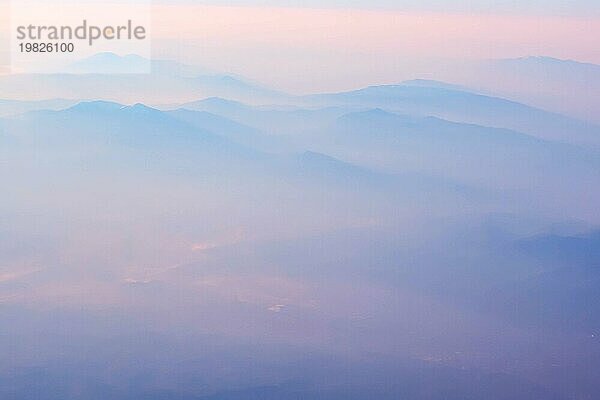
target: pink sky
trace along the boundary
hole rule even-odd
[[[297,93],[349,89],[371,84],[397,82],[405,79],[435,77],[441,70],[455,68],[466,61],[484,59],[541,55],[600,64],[600,47],[597,39],[600,35],[600,17],[558,16],[461,14],[364,10],[335,8],[329,9],[274,7],[238,7],[181,5],[155,5],[153,11],[153,52],[155,58],[168,58],[199,65],[221,72],[238,73],[283,90]],[[7,24],[0,19],[0,41],[6,34]]]
[[[530,55],[543,55],[596,63],[600,64],[600,48],[596,39],[600,36],[600,22],[598,18],[572,17],[458,14],[409,13],[350,9],[326,9],[205,6],[155,6],[153,18],[155,56],[174,58],[220,70],[225,70],[242,74],[294,91],[302,90],[309,91],[314,87],[336,90],[379,81],[384,82],[431,72],[441,63],[478,59],[519,57]]]

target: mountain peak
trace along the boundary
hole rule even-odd
[[[141,103],[137,103],[133,105],[124,105],[116,102],[97,100],[99,101],[87,101],[81,102],[67,109],[67,110],[72,112],[89,113],[118,112],[125,112],[137,114],[158,114],[162,113],[161,111],[145,105]]]
[[[199,101],[199,103],[205,104],[218,105],[234,105],[239,106],[244,105],[243,103],[236,101],[227,99],[220,97],[209,97],[207,98]]]
[[[93,101],[84,101],[77,104],[67,109],[69,111],[81,111],[86,112],[103,111],[118,110],[124,107],[123,105],[115,102],[99,100]]]
[[[160,112],[160,111],[154,108],[145,105],[141,103],[136,103],[136,104],[129,106],[124,106],[120,109],[125,110],[126,110],[138,113],[155,113]]]
[[[553,66],[584,66],[590,68],[600,69],[600,65],[596,64],[569,59],[563,59],[547,56],[526,56],[522,57],[503,59],[498,60],[498,62],[503,63],[520,63],[540,65]]]

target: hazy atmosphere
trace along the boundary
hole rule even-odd
[[[13,38],[18,6],[5,4],[0,19],[0,330],[0,398],[10,400],[365,400],[592,400],[600,390],[600,108],[600,6],[594,1],[503,2],[481,1],[172,1],[162,0],[147,4],[151,21],[144,44],[151,53],[111,51],[114,42],[85,47],[64,55],[23,50]],[[53,18],[80,18],[65,2],[45,1],[59,10]],[[116,24],[133,17],[117,13],[110,2],[96,2]]]

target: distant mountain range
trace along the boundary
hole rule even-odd
[[[466,185],[444,178],[412,173],[397,174],[387,173],[352,164],[326,155],[304,150],[288,145],[277,136],[267,135],[256,129],[208,112],[179,109],[171,111],[163,111],[140,104],[129,106],[105,101],[81,102],[67,109],[58,111],[40,110],[5,119],[0,119],[0,132],[5,135],[3,140],[15,148],[42,148],[47,152],[62,152],[72,148],[84,154],[91,152],[96,155],[122,155],[111,161],[113,165],[129,164],[141,154],[161,154],[151,168],[184,164],[188,172],[199,171],[254,171],[258,178],[264,174],[294,181],[299,179],[305,183],[325,181],[342,188],[352,188],[360,186],[395,194],[438,192],[461,196],[471,194]]]
[[[449,120],[511,129],[531,134],[540,138],[582,144],[600,145],[600,126],[545,111],[516,102],[496,97],[451,88],[441,83],[434,85],[428,82],[424,85],[412,82],[408,84],[373,86],[358,90],[339,93],[314,95],[303,98],[306,104],[326,106],[347,106],[371,108],[375,107],[399,113],[420,116],[435,116]]]
[[[352,107],[309,107],[289,106],[283,107],[275,105],[258,107],[220,98],[215,97],[183,104],[179,107],[187,109],[206,111],[226,117],[244,124],[252,126],[272,134],[288,134],[318,130],[337,118],[352,110]]]
[[[574,117],[600,123],[600,117],[597,111],[600,106],[600,65],[540,56],[486,61],[464,69],[463,73],[458,80],[466,85],[552,111],[570,115]]]
[[[160,106],[166,109],[181,108],[210,112],[269,133],[280,133],[283,127],[289,132],[319,128],[325,122],[349,112],[378,108],[395,113],[418,116],[434,116],[452,121],[476,124],[519,131],[545,139],[596,146],[600,145],[600,126],[490,94],[498,92],[517,99],[501,87],[479,90],[468,87],[485,87],[474,81],[472,85],[463,86],[430,80],[413,80],[394,85],[375,86],[339,93],[328,93],[297,97],[270,89],[233,75],[217,74],[202,68],[161,60],[147,60],[137,56],[120,57],[110,53],[103,53],[71,65],[67,70],[72,73],[37,75],[10,75],[0,76],[3,97],[17,99],[36,98],[103,99],[125,103],[143,102],[147,104],[178,104],[174,106]],[[594,114],[597,103],[593,98],[600,90],[595,90],[600,66],[540,57],[489,62],[480,69],[504,73],[506,79],[492,79],[501,86],[509,86],[524,92],[529,86],[549,101],[571,105],[582,103]],[[0,116],[38,109],[58,109],[74,104],[70,101],[54,101],[48,103],[34,102],[0,102]],[[151,67],[151,75],[111,73],[148,63]],[[565,84],[582,100],[571,99]],[[85,73],[101,69],[107,73]],[[189,102],[181,99],[202,99]],[[472,76],[485,76],[483,72]],[[509,78],[517,80],[511,85]]]
[[[183,99],[189,99],[218,96],[254,103],[271,102],[286,96],[281,93],[233,75],[214,73],[202,68],[190,66],[171,61],[161,60],[148,60],[135,55],[119,56],[109,53],[102,53],[72,64],[56,74],[24,74],[0,75],[0,85],[4,98],[25,99],[56,98],[99,99],[110,100],[128,103],[140,101],[147,103],[179,102]],[[126,73],[140,70],[148,71],[150,73]]]

